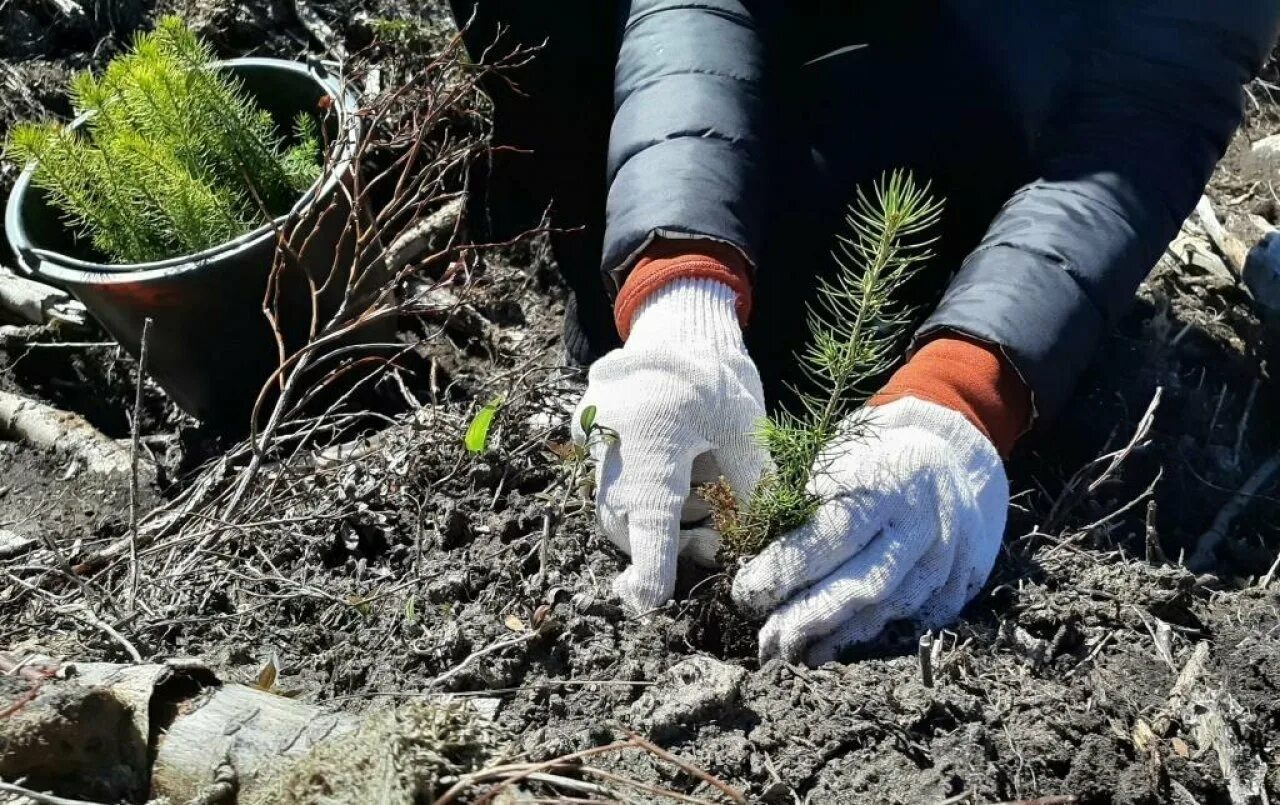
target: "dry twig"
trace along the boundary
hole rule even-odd
[[[149,338],[153,320],[148,316],[144,320],[137,371],[134,407],[131,429],[129,512],[130,542],[130,581],[128,601],[128,609],[132,610],[136,603],[138,580],[137,547],[138,537],[138,510],[139,484],[138,463],[140,424],[142,409],[144,383],[149,349]]]
[[[1212,568],[1215,561],[1215,552],[1218,546],[1226,537],[1236,519],[1247,510],[1248,506],[1264,487],[1269,484],[1280,469],[1280,451],[1277,451],[1259,466],[1240,488],[1217,513],[1209,529],[1200,536],[1193,552],[1186,565],[1195,572],[1204,572]]]
[[[87,801],[56,796],[51,794],[39,792],[26,788],[19,784],[0,781],[0,792],[26,798],[41,805],[102,805]]]
[[[77,604],[62,608],[61,611],[78,619],[90,626],[101,631],[123,647],[134,663],[139,664],[143,663],[143,658],[134,645],[118,631],[93,613],[85,606]]]
[[[1148,406],[1140,419],[1130,440],[1121,448],[1094,459],[1075,473],[1069,480],[1053,504],[1042,528],[1042,532],[1053,533],[1058,531],[1081,500],[1097,491],[1104,484],[1113,478],[1125,461],[1137,450],[1146,445],[1162,398],[1163,388],[1158,386]],[[1105,464],[1099,473],[1097,467]]]
[[[553,774],[558,776],[570,773],[585,774],[638,790],[659,798],[698,805],[711,805],[706,800],[646,783],[588,765],[583,762],[589,758],[629,749],[639,749],[707,784],[735,803],[746,803],[743,794],[717,778],[679,758],[633,732],[629,732],[627,740],[564,755],[544,762],[502,764],[461,776],[433,805],[449,805],[466,792],[475,790],[482,786],[491,786],[476,801],[478,805],[490,802],[501,793],[516,784],[542,774],[542,782],[553,782],[544,775]]]

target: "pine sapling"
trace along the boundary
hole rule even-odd
[[[894,171],[875,183],[869,196],[860,189],[846,219],[849,233],[839,239],[835,257],[837,270],[832,278],[822,282],[808,316],[810,343],[800,360],[810,387],[798,392],[798,411],[772,415],[761,424],[758,436],[776,464],[739,507],[733,491],[722,479],[701,489],[712,511],[713,526],[722,534],[722,551],[728,559],[756,554],[776,537],[798,527],[811,518],[822,501],[809,482],[820,472],[830,446],[837,440],[866,438],[866,425],[849,416],[875,391],[870,384],[892,367],[916,311],[900,299],[903,286],[932,255],[933,231],[941,216],[942,204],[931,196],[929,186],[919,187],[907,171]]]

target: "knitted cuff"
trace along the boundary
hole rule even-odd
[[[677,279],[707,279],[721,282],[733,289],[736,299],[735,306],[739,324],[745,327],[751,308],[751,290],[746,260],[736,248],[720,242],[705,240],[678,240],[658,239],[649,245],[627,277],[616,299],[614,308],[616,329],[624,341],[628,338],[633,320],[642,303],[660,288]]]
[[[905,397],[921,399],[952,409],[964,416],[991,441],[1000,455],[1007,458],[1019,437],[1029,429],[1034,408],[1030,389],[997,347],[955,332],[947,332],[925,343],[867,404],[883,405]]]
[[[736,293],[720,281],[698,277],[693,279],[680,278],[663,286],[645,300],[633,318],[628,344],[676,342],[690,347],[695,344],[743,347],[743,337],[735,309]]]

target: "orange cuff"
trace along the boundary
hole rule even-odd
[[[904,397],[913,397],[947,407],[961,414],[990,439],[1002,457],[1007,457],[1018,439],[1030,426],[1033,410],[1031,391],[997,347],[958,333],[948,332],[926,342],[867,404],[882,405]]]
[[[623,284],[614,305],[615,326],[622,340],[627,340],[633,318],[643,302],[659,289],[674,280],[704,278],[722,282],[734,290],[737,298],[736,306],[739,322],[744,327],[749,318],[751,306],[751,290],[746,259],[736,248],[716,241],[657,239],[647,247]]]

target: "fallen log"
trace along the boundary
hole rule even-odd
[[[322,800],[337,805],[375,802],[399,805],[433,799],[442,779],[472,772],[496,756],[499,741],[490,721],[475,705],[421,698],[399,709],[379,712],[364,718],[327,710],[251,686],[222,682],[206,667],[190,659],[145,665],[59,663],[48,658],[22,661],[0,652],[0,779],[21,780],[28,790],[99,801],[139,801],[166,797],[172,803],[207,802],[296,805]]]
[[[321,740],[354,730],[360,721],[353,716],[333,713],[250,686],[221,683],[210,670],[191,660],[148,665],[42,663],[23,665],[24,674],[11,685],[25,685],[25,691],[0,692],[0,711],[13,710],[0,723],[0,778],[26,780],[27,787],[60,795],[109,801],[167,797],[175,803],[209,796],[220,786],[243,797],[272,776],[283,761],[304,756]]]

